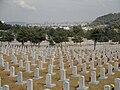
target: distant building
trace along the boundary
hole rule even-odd
[[[7,32],[7,30],[0,30],[0,32]]]
[[[4,24],[6,22],[2,21],[0,22]]]
[[[53,29],[62,28],[66,30],[70,30],[70,27],[68,26],[51,26]]]
[[[68,30],[70,30],[70,27],[68,26],[63,26],[63,29]]]
[[[83,26],[82,29],[86,31],[93,29],[92,27],[87,26]]]

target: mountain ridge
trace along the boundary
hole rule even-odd
[[[119,27],[120,25],[120,13],[111,13],[104,15],[96,18],[91,24],[92,25],[111,25],[115,27]]]

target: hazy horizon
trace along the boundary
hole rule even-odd
[[[120,0],[33,0],[0,0],[0,20],[6,21],[12,22],[10,21],[22,22],[37,23],[52,22],[56,23],[67,22],[81,22],[92,21],[96,19],[97,17],[111,13],[116,13],[120,12]]]

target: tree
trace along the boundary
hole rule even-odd
[[[108,39],[113,41],[114,42],[119,42],[120,38],[119,34],[120,36],[120,29],[118,28],[114,28],[113,26],[109,26],[105,28],[104,27],[105,33],[104,35],[108,37]]]
[[[72,40],[73,42],[77,44],[78,43],[80,43],[80,47],[81,46],[81,42],[83,42],[83,40],[81,36],[75,36]]]
[[[13,34],[9,31],[5,32],[1,32],[2,34],[0,40],[0,41],[4,42],[8,41],[6,42],[12,42],[14,39],[14,35],[11,35]]]
[[[47,32],[49,40],[48,40],[51,45],[54,45],[54,41],[57,45],[58,43],[61,47],[62,49],[62,42],[68,42],[68,31],[63,29],[64,28],[58,28],[56,29],[50,28],[48,32]]]
[[[102,35],[102,32],[101,31],[103,30],[99,29],[94,29],[92,30],[91,31],[90,37],[94,42],[94,51],[96,48],[96,44],[100,39]]]
[[[12,29],[10,29],[13,34],[16,39],[18,34],[20,31],[22,30],[20,30],[22,26],[18,25],[15,25],[10,28]]]
[[[84,32],[81,26],[82,25],[77,25],[79,26],[73,26],[72,30],[73,28],[73,37],[72,41],[77,44],[78,43],[80,43],[80,46],[82,41],[83,43]]]
[[[17,41],[21,42],[23,46],[24,44],[24,43],[28,41],[28,28],[24,26],[22,28],[21,26],[16,37]]]
[[[120,43],[120,27],[119,25],[118,33],[119,41],[119,45]]]
[[[10,29],[11,29],[12,26],[4,23],[3,24],[0,20],[0,31],[1,29],[0,34],[0,38],[1,44],[2,46],[2,42],[6,42],[6,41],[10,42],[14,40],[14,37]]]
[[[73,29],[73,37],[74,35],[83,37],[84,36],[84,32],[81,26],[82,25],[77,25],[79,26],[73,26],[72,31]]]
[[[53,41],[56,43],[60,44],[60,45],[62,49],[62,42],[68,42],[68,36],[67,31],[62,28],[57,28],[55,31],[55,35],[53,37]]]
[[[29,40],[33,43],[37,44],[37,42],[40,46],[40,44],[44,39],[45,41],[46,32],[45,34],[44,30],[36,30],[32,31],[29,33],[33,34],[28,37],[32,39]]]
[[[44,40],[45,40],[46,31],[42,28],[38,27],[32,27],[24,26],[14,25],[11,29],[12,32],[14,36],[17,40],[18,41],[22,43],[23,46],[25,42],[29,41],[35,44],[39,43],[37,44],[41,45],[39,44]]]
[[[103,34],[105,36],[101,36],[101,38],[97,41],[100,42],[108,42],[109,40],[109,38]]]

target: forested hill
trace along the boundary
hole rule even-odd
[[[120,13],[115,13],[113,14],[112,13],[99,17],[90,24],[93,25],[107,25],[105,24],[110,25],[111,25],[115,27],[120,27]]]

